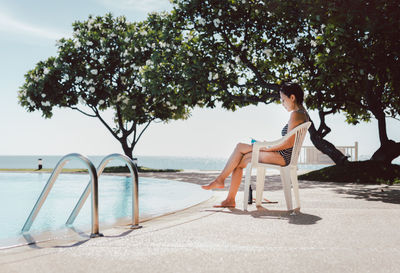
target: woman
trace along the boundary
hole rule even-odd
[[[241,182],[243,173],[243,170],[251,160],[252,156],[252,145],[242,143],[238,143],[226,165],[218,177],[208,185],[201,187],[207,190],[219,188],[224,188],[224,181],[232,172],[231,184],[227,198],[219,205],[213,207],[235,207],[235,198]],[[299,85],[294,83],[285,83],[280,90],[280,97],[283,107],[289,112],[291,112],[289,121],[284,127],[282,131],[282,136],[286,135],[291,130],[301,124],[309,120],[308,115],[303,105],[303,101],[304,93]],[[295,137],[294,135],[279,145],[261,149],[259,155],[259,160],[260,162],[284,166],[289,165],[293,146],[294,146]]]

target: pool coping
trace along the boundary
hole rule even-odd
[[[59,240],[67,240],[78,241],[84,239],[90,239],[90,226],[86,229],[82,229],[75,227],[70,227],[66,226],[59,229],[48,231],[37,232],[33,232],[10,238],[0,239],[0,251],[4,250],[47,242]],[[142,222],[143,223],[163,217],[171,215],[185,211],[193,208],[209,201],[214,197],[214,193],[206,199],[198,203],[193,204],[187,207],[157,215],[145,216],[143,218],[139,218],[139,227]],[[122,227],[128,229],[132,229],[128,227],[133,224],[132,223],[131,217],[122,217],[111,223],[99,223],[103,231],[115,228]],[[33,239],[36,237],[38,239]]]

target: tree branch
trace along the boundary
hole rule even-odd
[[[116,139],[120,141],[121,139],[112,129],[105,121],[101,116],[99,112],[96,108],[92,106],[92,110],[96,113],[96,117],[100,119],[100,120],[103,124],[111,133]]]
[[[148,127],[153,120],[155,120],[155,118],[152,118],[147,124],[143,130],[141,132],[135,142],[136,143],[138,142],[144,132]],[[136,134],[136,129],[135,131],[135,136]]]
[[[76,107],[73,107],[69,106],[70,109],[76,110],[85,115],[91,117],[98,117],[96,115],[90,114],[87,113],[83,111]]]
[[[133,122],[133,123],[130,129],[128,130],[127,131],[127,135],[129,135],[133,132],[135,131],[136,133],[136,122]]]
[[[320,121],[320,125],[318,129],[318,132],[321,136],[323,138],[328,134],[331,132],[331,128],[328,127],[325,122],[325,117],[326,115],[324,111],[320,110],[319,113]]]
[[[255,75],[257,79],[260,86],[274,91],[278,91],[279,89],[279,85],[275,84],[271,84],[266,82],[265,81],[262,76],[262,75],[255,65],[250,62],[246,57],[236,46],[232,44],[227,35],[225,31],[222,31],[222,36],[225,42],[230,46],[232,50],[240,59]]]
[[[126,132],[126,131],[123,125],[123,122],[121,112],[120,106],[117,103],[116,108],[117,112],[118,124],[123,133],[124,136]]]

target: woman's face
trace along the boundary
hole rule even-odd
[[[294,110],[296,105],[295,98],[295,96],[294,95],[290,95],[290,97],[287,96],[281,92],[280,93],[280,99],[282,104],[285,109],[289,112]]]

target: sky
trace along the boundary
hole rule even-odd
[[[17,91],[24,81],[24,74],[40,61],[56,55],[56,41],[62,37],[70,37],[72,32],[72,23],[77,20],[85,20],[90,15],[103,15],[110,12],[115,16],[124,15],[130,21],[144,20],[149,12],[168,11],[171,7],[168,0],[77,0],[61,1],[39,0],[35,1],[19,0],[0,0],[0,126],[1,130],[0,155],[62,155],[75,152],[85,155],[104,155],[112,153],[123,153],[119,143],[97,119],[87,117],[75,111],[66,109],[56,109],[51,119],[44,119],[39,112],[29,113],[18,104]],[[244,107],[234,112],[224,110],[219,107],[212,109],[194,109],[190,118],[186,120],[172,121],[168,123],[153,123],[146,131],[134,150],[134,154],[140,156],[183,156],[227,158],[238,142],[250,143],[250,138],[261,140],[274,140],[279,138],[282,127],[287,123],[289,115],[281,105],[272,104]],[[333,131],[325,138],[337,146],[351,146],[359,142],[359,155],[370,156],[379,146],[378,128],[376,120],[355,126],[346,124],[344,115],[338,114],[327,117],[327,123]],[[388,137],[400,142],[400,122],[392,119],[387,119]],[[318,113],[311,111],[310,116],[318,126]],[[308,136],[304,145],[312,145]],[[106,117],[111,118],[112,112],[105,112]]]

